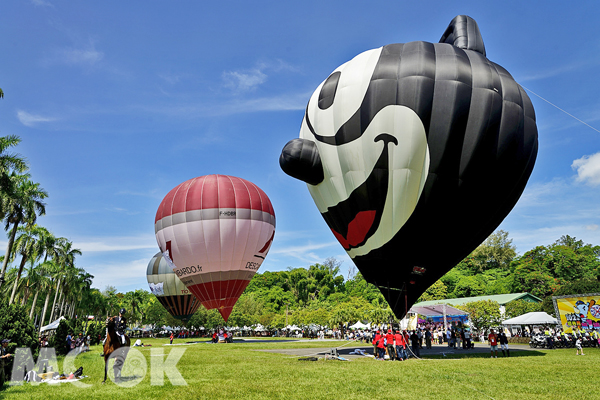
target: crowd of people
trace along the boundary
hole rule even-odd
[[[391,327],[382,327],[371,330],[359,330],[347,332],[345,338],[348,340],[353,340],[372,344],[374,348],[374,354],[377,359],[386,359],[402,361],[410,357],[420,357],[420,351],[422,348],[431,349],[434,344],[442,345],[446,344],[449,348],[469,350],[474,346],[472,342],[472,334],[470,329],[459,324],[450,326],[446,328],[442,326],[430,324],[432,325],[423,325],[411,330],[406,330],[394,329]]]

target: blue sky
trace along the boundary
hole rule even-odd
[[[600,7],[596,2],[485,2],[381,1],[359,2],[337,1],[270,2],[128,1],[79,2],[47,0],[15,1],[4,1],[0,15],[0,86],[6,94],[0,102],[0,135],[17,134],[23,139],[18,151],[29,159],[32,177],[48,191],[47,214],[38,221],[58,236],[68,237],[84,253],[76,262],[95,276],[94,286],[102,289],[110,284],[123,291],[146,287],[145,268],[157,249],[153,226],[155,212],[166,192],[189,178],[214,173],[238,176],[256,183],[271,198],[277,217],[276,237],[260,272],[307,266],[333,256],[343,261],[343,272],[352,264],[320,216],[304,184],[282,173],[277,162],[283,145],[298,135],[305,107],[311,93],[335,68],[362,52],[388,44],[418,40],[437,42],[454,15],[466,14],[478,21],[489,59],[505,67],[520,84],[595,128],[590,128],[530,93],[538,120],[539,144],[538,161],[522,198],[500,227],[509,232],[520,254],[538,245],[547,245],[566,234],[600,245],[600,132],[600,77],[600,38],[597,25]]]

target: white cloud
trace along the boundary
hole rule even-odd
[[[21,110],[17,110],[17,117],[22,124],[28,127],[32,127],[40,123],[47,122],[51,122],[57,120],[57,118],[43,116],[39,115],[31,114],[25,111]]]
[[[159,74],[158,76],[163,80],[168,83],[173,85],[180,82],[181,78],[181,75],[175,74]]]
[[[537,80],[544,79],[552,77],[568,72],[575,70],[583,66],[579,64],[572,64],[558,67],[550,70],[540,71],[536,71],[534,74],[518,78],[518,82],[524,82]]]
[[[150,234],[133,237],[116,237],[94,238],[86,238],[73,240],[74,247],[80,249],[84,254],[87,252],[104,252],[125,251],[147,249],[158,249],[154,235]]]
[[[600,152],[594,154],[585,156],[581,158],[574,160],[571,166],[577,173],[576,181],[586,183],[592,186],[596,186],[600,185]]]
[[[53,7],[53,3],[52,5],[50,2],[43,0],[31,0],[31,2],[33,5],[40,6],[46,6]]]
[[[294,72],[298,72],[297,68],[279,59],[278,60],[266,62],[262,61],[257,63],[255,68],[245,69],[223,72],[222,77],[225,87],[229,88],[238,93],[252,91],[267,81],[268,76],[266,71],[271,71],[277,73],[284,71]]]
[[[166,105],[152,106],[141,105],[136,108],[152,114],[161,114],[179,118],[197,118],[222,116],[265,111],[279,111],[304,110],[311,93],[296,93],[251,99],[243,101],[230,101],[225,103],[209,104],[204,103],[194,104],[187,104],[179,106]]]
[[[75,66],[96,66],[104,57],[104,53],[96,49],[95,44],[93,40],[89,40],[88,44],[80,47],[71,47],[55,50],[53,54],[45,60],[45,64],[63,64]]]
[[[244,92],[253,90],[267,80],[267,75],[257,68],[245,71],[229,71],[223,72],[222,77],[225,82],[225,87],[231,88],[235,91]]]
[[[63,49],[61,53],[63,61],[67,64],[85,64],[94,65],[104,57],[104,53],[98,51],[92,48],[93,49]]]
[[[538,208],[541,204],[545,204],[555,201],[557,195],[564,193],[569,189],[569,185],[562,178],[556,178],[549,182],[537,183],[529,184],[525,189],[521,197],[518,202],[518,207],[530,207],[532,206]]]
[[[113,263],[109,262],[105,263],[86,266],[85,269],[94,276],[93,282],[93,286],[102,290],[108,285],[117,286],[117,290],[126,291],[124,287],[129,286],[142,287],[145,282],[146,270],[150,259],[138,259],[120,263],[117,262]]]
[[[324,256],[314,251],[316,250],[320,250],[331,247],[335,247],[335,252],[339,251],[339,246],[338,242],[332,241],[333,242],[319,243],[318,244],[312,243],[298,246],[278,247],[271,248],[268,255],[276,255],[283,255],[297,259],[304,263],[311,264],[324,261],[329,256]]]

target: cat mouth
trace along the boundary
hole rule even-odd
[[[362,246],[377,230],[380,224],[387,196],[389,183],[389,158],[388,143],[399,144],[394,136],[387,134],[380,134],[373,141],[384,141],[384,146],[382,152],[366,180],[352,192],[348,198],[334,206],[328,208],[322,215],[334,235],[346,251]]]

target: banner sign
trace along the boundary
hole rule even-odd
[[[560,319],[563,329],[566,333],[572,333],[573,329],[583,329],[585,330],[600,329],[600,294],[596,293],[591,294],[573,295],[552,297],[553,299],[556,315]]]

